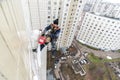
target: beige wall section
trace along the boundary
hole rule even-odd
[[[0,80],[30,80],[28,74],[29,76],[28,71],[25,67],[26,63],[25,65],[25,55],[29,54],[28,53],[28,40],[26,36],[27,36],[26,31],[25,22],[24,24],[23,14],[21,8],[22,8],[20,2],[20,0],[3,0],[1,1],[0,2]]]

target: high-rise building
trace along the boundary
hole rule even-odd
[[[30,48],[31,50],[35,48],[39,48],[37,49],[37,53],[30,52],[32,53],[28,56],[30,56],[30,60],[29,61],[31,65],[30,68],[31,68],[30,71],[31,71],[30,76],[32,80],[46,80],[46,74],[47,70],[46,72],[47,56],[47,47],[46,47],[41,51],[40,52],[40,47],[37,43],[37,39],[39,34],[39,29],[44,30],[45,27],[52,22],[50,18],[50,21],[48,21],[51,16],[48,15],[49,13],[48,1],[46,0],[42,1],[44,0],[21,0],[22,4],[23,11],[24,15],[25,23],[27,28],[27,32],[30,38]],[[49,12],[52,13],[52,11]]]
[[[24,17],[20,0],[0,0],[0,32],[0,80],[31,80],[30,77],[29,72],[30,74],[30,65],[27,61],[29,58],[29,48],[28,50],[29,39],[26,31],[26,27],[24,19]]]
[[[96,15],[91,13],[88,13],[88,11],[85,15],[84,20],[83,18],[82,25],[80,27],[79,34],[78,32],[77,40],[83,43],[94,47],[99,49],[106,50],[115,50],[120,49],[120,25],[119,27],[120,22],[119,20],[105,17]]]
[[[58,42],[58,48],[66,47],[67,48],[70,46],[73,40],[74,36],[77,26],[78,22],[80,18],[80,16],[81,14],[86,0],[63,0],[61,4],[61,8],[60,13],[61,11],[59,21],[59,25],[61,29],[61,31]]]
[[[91,5],[92,6],[87,8],[89,9],[90,7],[90,12],[92,12],[98,15],[102,15],[107,17],[118,18],[120,19],[120,4],[118,3],[119,4],[115,3],[105,2],[101,0],[100,0],[91,0],[87,2],[87,6]],[[90,2],[92,1],[93,3]]]
[[[32,52],[33,45],[31,45],[32,41],[32,40],[31,36],[36,29],[42,29],[42,30],[49,24],[48,21],[49,17],[48,16],[49,12],[48,11],[48,2],[47,0],[41,1],[43,0],[1,0],[0,3],[0,13],[1,17],[0,30],[0,39],[1,43],[0,48],[0,53],[1,57],[0,64],[1,65],[0,70],[0,80],[31,80],[39,78],[41,80],[46,80],[46,58],[47,48],[45,47],[42,52],[42,55],[40,51],[37,55],[37,58],[34,58],[34,56]],[[50,24],[52,21],[58,17],[52,17]],[[54,10],[49,13],[55,13],[55,10]],[[57,5],[59,3],[58,1]],[[55,15],[57,15],[56,13]],[[9,61],[9,65],[8,63]]]
[[[49,26],[51,23],[53,23],[53,21],[59,18],[59,14],[60,6],[60,1],[62,0],[49,0],[48,3],[48,15],[47,13],[48,21],[47,22]]]
[[[93,12],[97,12],[95,11],[99,8],[97,8],[101,2],[103,0],[89,0],[93,2],[92,5],[92,6],[90,11]]]

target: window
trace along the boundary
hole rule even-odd
[[[47,17],[50,18],[50,16]]]
[[[48,1],[48,4],[51,4],[51,1]]]
[[[66,16],[67,14],[68,13],[63,14]]]
[[[54,6],[55,5],[58,3],[54,2]]]
[[[114,23],[114,22],[115,21],[111,22]]]
[[[52,7],[48,7],[48,10],[52,9],[50,8]]]
[[[46,21],[49,22],[50,22],[50,20]]]
[[[50,12],[47,13],[50,14]]]
[[[66,4],[66,6],[69,6],[69,4]]]
[[[55,18],[55,16],[52,17]]]

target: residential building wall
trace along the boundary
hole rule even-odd
[[[119,27],[120,21],[116,19],[108,18],[102,16],[98,16],[94,14],[88,13],[88,12],[86,13],[81,26],[80,27],[79,34],[78,32],[77,40],[85,44],[101,49],[106,50],[115,50],[120,49],[120,25]]]
[[[0,56],[1,54],[0,61],[0,80],[33,80],[37,78],[41,80],[46,80],[46,61],[47,55],[46,57],[47,49],[46,47],[45,47],[42,52],[36,53],[36,59],[35,57],[35,53],[32,52],[32,50],[33,46],[31,45],[33,40],[31,37],[34,31],[34,30],[43,29],[47,26],[47,10],[48,12],[46,5],[47,5],[47,1],[44,1],[40,2],[41,0],[19,0],[4,0],[0,1],[0,13],[1,17],[0,30],[0,43],[1,41],[0,50]],[[40,48],[37,49],[40,50]]]
[[[29,57],[30,57],[28,62],[30,63],[30,69],[28,69],[32,72],[30,72],[30,76],[32,80],[46,80],[46,73],[47,67],[46,69],[47,65],[46,67],[47,61],[47,47],[45,47],[41,52],[40,49],[40,45],[36,44],[38,43],[37,41],[39,40],[37,40],[40,35],[41,35],[41,31],[38,30],[40,29],[45,30],[43,29],[47,26],[48,14],[48,2],[47,0],[41,1],[43,0],[20,0],[22,1],[22,5],[24,17],[25,21],[26,29],[28,35],[30,39],[29,41],[30,41],[29,45],[28,45],[31,52],[29,55]],[[32,53],[32,49],[34,49],[37,48],[37,53],[33,52]]]
[[[30,67],[29,63],[27,63],[26,59],[28,59],[29,49],[28,51],[28,46],[29,42],[27,32],[26,34],[26,29],[23,15],[22,6],[20,0],[1,0],[0,3],[0,34],[0,80],[31,80],[30,77],[29,72],[30,74],[29,67]]]
[[[59,16],[58,16],[60,5],[60,1],[62,0],[49,0],[48,3],[48,14],[47,18],[48,16],[48,21],[47,22],[49,26],[51,23],[53,23],[54,20],[58,19]]]
[[[90,5],[92,5],[90,12],[94,12],[96,14],[105,16],[115,18],[119,18],[120,20],[120,15],[119,17],[120,13],[120,5],[116,3],[103,2],[102,0],[96,0],[96,2]]]
[[[75,32],[76,32],[77,25],[80,18],[80,16],[82,12],[85,2],[85,0],[64,0],[61,5],[61,10],[59,25],[61,29],[61,31],[58,42],[58,48],[65,47],[69,47],[71,44],[73,40]]]

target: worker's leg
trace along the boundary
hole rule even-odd
[[[46,46],[43,44],[41,45],[40,46],[40,51]]]
[[[56,48],[56,42],[53,38],[51,41],[51,44],[52,48]]]
[[[51,25],[47,26],[43,32],[44,35],[48,30],[52,29],[51,28]]]
[[[47,42],[44,44],[40,45],[40,50],[41,50],[49,43]]]
[[[55,58],[56,54],[56,46],[57,48],[56,44],[56,40],[55,42],[52,38],[51,44],[52,48],[52,58]]]

